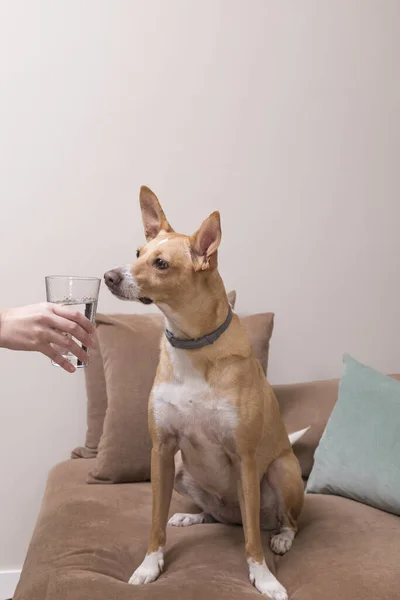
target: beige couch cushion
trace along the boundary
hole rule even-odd
[[[165,571],[157,582],[141,587],[130,586],[127,581],[144,556],[150,527],[151,489],[149,483],[123,484],[116,486],[90,486],[86,484],[87,470],[93,467],[94,459],[76,461],[68,461],[55,467],[50,474],[41,512],[33,536],[14,600],[166,600],[180,598],[195,600],[241,600],[262,598],[249,582],[244,552],[243,531],[241,527],[211,524],[182,528],[169,527]],[[283,557],[273,556],[268,547],[269,535],[262,532],[267,564],[295,600],[392,600],[399,595],[399,556],[400,518],[340,497],[314,495],[306,497],[298,535],[291,550]],[[192,511],[192,504],[174,493],[171,511]]]
[[[92,440],[98,432],[103,431],[98,448],[96,464],[89,474],[88,482],[93,483],[110,483],[131,482],[148,480],[150,476],[150,454],[151,444],[148,431],[147,416],[148,399],[154,378],[159,356],[159,347],[164,322],[161,314],[141,315],[119,315],[109,316],[98,314],[97,319],[97,338],[102,355],[93,355],[93,362],[87,372],[88,406],[88,417],[96,416],[89,421],[86,447],[73,450],[73,457],[90,457],[96,454],[93,441],[87,448],[89,432]],[[274,314],[264,313],[240,317],[241,323],[248,334],[255,354],[266,373],[268,362],[269,343],[272,334]],[[109,400],[105,405],[104,396]],[[101,359],[104,372],[100,367]]]
[[[281,414],[288,432],[290,433],[311,426],[306,433],[294,446],[294,451],[300,463],[303,477],[308,477],[312,469],[314,453],[338,396],[338,380],[330,380],[288,385],[275,386],[274,389],[279,403]]]

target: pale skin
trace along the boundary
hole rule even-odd
[[[88,348],[92,348],[94,343],[91,336],[95,332],[95,328],[89,320],[78,311],[72,311],[64,306],[50,303],[42,303],[32,305],[6,309],[0,309],[0,347],[12,350],[40,352],[52,360],[69,373],[73,373],[76,369],[67,359],[62,356],[62,352],[70,351],[82,362],[88,362],[88,354],[73,340],[71,335]]]

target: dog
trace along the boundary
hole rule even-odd
[[[146,556],[129,581],[132,585],[154,582],[163,570],[167,520],[173,488],[194,501],[201,510],[198,514],[174,514],[168,522],[173,526],[188,526],[203,523],[243,524],[249,579],[260,592],[274,600],[287,600],[287,592],[266,566],[259,529],[272,531],[270,546],[276,554],[284,554],[290,549],[297,530],[297,521],[303,506],[304,490],[300,468],[291,446],[306,430],[296,433],[289,439],[280,415],[277,401],[237,316],[232,312],[218,268],[217,253],[221,240],[220,214],[214,211],[192,236],[174,233],[156,196],[148,187],[141,187],[140,202],[146,241],[137,251],[135,264],[115,268],[105,273],[105,283],[113,294],[124,300],[138,300],[145,304],[155,303],[166,317],[166,329],[161,344],[160,359],[149,401],[149,428],[152,441],[151,474],[153,499],[151,532]]]

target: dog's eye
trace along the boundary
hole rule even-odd
[[[137,249],[136,254],[136,258],[139,258],[140,254],[140,249]]]
[[[162,258],[157,258],[154,263],[157,269],[161,270],[165,270],[169,267],[168,263],[161,259]]]

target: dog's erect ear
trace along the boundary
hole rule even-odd
[[[215,254],[219,246],[221,239],[221,232],[220,215],[218,211],[215,211],[204,221],[198,230],[190,239],[190,244],[194,266],[196,271],[203,270],[210,268],[210,260],[211,258],[216,266],[216,256]]]
[[[142,186],[140,190],[140,203],[142,215],[142,219],[144,227],[146,240],[149,241],[153,239],[162,231],[169,232],[173,232],[172,228],[168,222],[157,197],[148,187]]]

